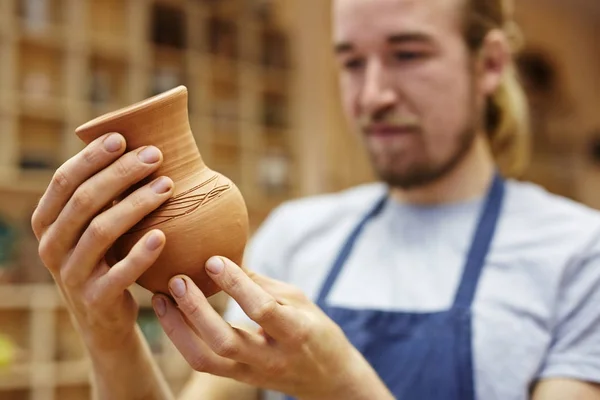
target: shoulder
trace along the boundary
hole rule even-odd
[[[246,260],[251,268],[258,268],[265,263],[266,255],[281,262],[288,260],[292,252],[302,243],[306,240],[314,240],[335,230],[343,229],[347,225],[351,224],[368,210],[380,196],[385,194],[386,188],[384,184],[376,183],[370,183],[357,186],[334,193],[327,193],[291,200],[283,203],[273,210],[253,235],[247,249]]]
[[[512,243],[522,243],[521,249],[514,248],[519,255],[528,254],[519,260],[536,257],[540,261],[533,282],[529,287],[550,296],[544,296],[548,309],[549,345],[538,374],[539,378],[560,376],[577,380],[600,382],[600,331],[595,327],[600,319],[600,310],[597,306],[600,300],[600,211],[564,197],[553,194],[532,183],[510,182],[506,204],[512,228],[505,231],[505,238],[511,235],[515,238]],[[534,298],[527,305],[532,308],[536,303]]]
[[[592,208],[574,200],[549,192],[546,188],[534,183],[525,181],[507,180],[507,201],[520,203],[520,211],[530,211],[534,209],[541,211],[544,216],[550,213],[557,217],[578,218],[591,218],[597,223],[600,219],[600,211]],[[511,204],[513,208],[519,204]]]
[[[544,188],[534,183],[511,180],[507,182],[507,194],[504,212],[511,229],[519,236],[523,234],[528,234],[532,236],[532,240],[537,239],[541,241],[558,242],[573,246],[573,250],[596,244],[600,236],[600,211],[568,198],[551,193]]]
[[[495,244],[496,263],[503,266],[507,271],[512,271],[511,278],[520,276],[536,288],[536,293],[553,304],[558,301],[561,295],[587,281],[597,281],[600,277],[600,212],[576,201],[551,193],[542,187],[532,183],[510,181],[507,186],[507,194],[504,212],[499,224],[499,236]]]

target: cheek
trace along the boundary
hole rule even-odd
[[[412,106],[419,117],[423,125],[425,141],[432,155],[436,155],[440,157],[453,150],[457,138],[462,135],[468,122],[472,117],[472,110],[469,77],[467,72],[461,72],[459,65],[451,66],[445,65],[431,65],[428,69],[424,69],[406,81],[406,91],[411,93],[407,97],[412,98]]]

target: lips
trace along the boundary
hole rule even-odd
[[[364,131],[367,136],[394,136],[399,135],[414,134],[418,132],[418,128],[413,125],[372,125],[365,128]]]

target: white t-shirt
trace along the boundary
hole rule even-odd
[[[531,383],[542,377],[563,377],[600,382],[600,213],[570,200],[553,195],[534,184],[508,180],[502,214],[474,297],[473,346],[476,393],[480,400],[526,400]],[[417,206],[389,202],[379,215],[367,224],[330,293],[328,302],[335,306],[404,311],[439,311],[451,307],[483,200],[439,206]],[[377,183],[364,185],[341,192],[291,201],[275,209],[253,238],[248,248],[245,264],[259,273],[296,285],[315,301],[319,290],[342,246],[353,228],[385,191],[385,186]],[[231,303],[225,318],[235,323],[248,320],[236,303]],[[282,398],[278,394],[269,393],[268,398]]]

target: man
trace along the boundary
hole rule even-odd
[[[303,399],[600,399],[600,216],[595,211],[549,194],[537,186],[504,179],[523,159],[524,106],[512,69],[508,11],[499,0],[334,0],[334,46],[339,61],[342,96],[347,115],[359,131],[382,182],[285,204],[274,212],[255,237],[248,251],[245,271],[217,256],[205,265],[210,277],[234,299],[225,322],[186,276],[170,280],[175,304],[163,296],[154,297],[154,305],[164,330],[197,373],[181,399],[258,399],[259,388],[276,397],[286,395]],[[155,170],[162,157],[156,150],[125,154],[122,136],[107,134],[60,168],[34,214],[32,224],[40,243],[40,254],[63,292],[92,359],[97,394],[105,399],[172,398],[135,325],[136,309],[126,289],[159,254],[166,238],[158,231],[147,234],[129,256],[110,269],[103,260],[88,256],[108,247],[126,228],[118,217],[128,211],[146,215],[172,194],[169,179],[140,190],[127,199],[108,210],[90,194],[101,183],[119,179],[131,184]],[[118,159],[132,171],[128,177],[116,175],[114,163]],[[77,206],[84,195],[91,199],[83,217]],[[102,236],[95,235],[98,227],[107,227]]]

